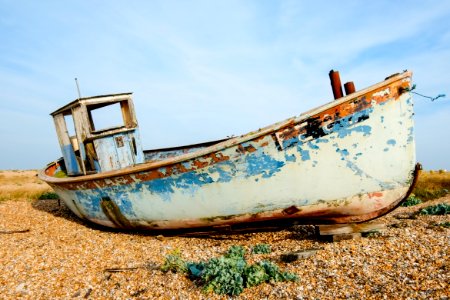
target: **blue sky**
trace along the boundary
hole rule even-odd
[[[432,102],[415,96],[417,159],[428,169],[450,169],[450,1],[223,1],[0,1],[0,169],[36,169],[61,156],[52,120],[48,114],[77,97],[74,77],[78,77],[82,96],[126,92],[133,92],[144,148],[149,149],[201,142],[245,133],[287,118],[332,100],[328,74],[331,69],[340,70],[342,82],[354,81],[357,89],[379,82],[389,75],[406,69],[413,70],[418,92],[427,95],[447,94],[446,98]]]

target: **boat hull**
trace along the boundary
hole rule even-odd
[[[248,134],[189,152],[114,172],[70,178],[55,178],[56,163],[41,172],[39,176],[50,185],[70,209],[81,218],[109,227],[147,229],[175,229],[208,227],[274,220],[299,220],[306,223],[339,223],[360,222],[375,218],[391,210],[410,193],[416,173],[413,113],[413,101],[407,89],[410,85],[411,74],[406,72],[367,89],[345,97],[301,115]]]

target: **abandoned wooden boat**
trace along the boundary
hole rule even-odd
[[[49,184],[64,202],[78,217],[99,224],[116,228],[157,229],[174,229],[210,227],[289,219],[313,224],[363,222],[380,216],[392,210],[410,193],[417,174],[413,128],[413,101],[409,91],[412,73],[407,71],[393,75],[379,83],[357,92],[349,91],[343,97],[340,82],[331,71],[330,75],[336,100],[300,115],[241,136],[208,143],[159,150],[143,151],[131,93],[108,95],[77,99],[52,113],[63,157],[59,160],[50,164],[39,173],[40,178]],[[98,128],[93,117],[95,111],[114,105],[121,113],[121,125],[114,128]],[[74,135],[68,134],[68,122],[74,122]]]

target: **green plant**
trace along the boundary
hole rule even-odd
[[[38,198],[38,200],[57,199],[59,199],[59,197],[56,193],[52,192],[45,192],[41,194]]]
[[[439,204],[431,206],[426,207],[422,209],[421,209],[419,213],[423,215],[445,215],[449,213],[450,213],[450,205],[449,205],[445,203],[439,203]]]
[[[446,228],[450,228],[450,222],[445,222],[437,224],[437,226],[445,227]]]
[[[161,271],[166,272],[170,271],[175,272],[181,272],[183,273],[187,271],[187,267],[186,263],[181,257],[181,253],[179,249],[176,249],[172,251],[172,252],[165,256],[165,260],[162,266],[161,267]]]
[[[232,245],[229,249],[225,255],[225,257],[230,258],[241,259],[239,258],[244,259],[245,252],[246,252],[244,248],[242,246],[238,245]]]
[[[244,290],[244,279],[242,275],[246,267],[246,262],[243,257],[228,257],[222,256],[222,257],[210,259],[205,265],[201,278],[204,283],[204,291],[209,292],[213,291],[218,294],[239,295]]]
[[[192,280],[197,280],[203,287],[203,291],[234,296],[243,292],[244,288],[255,286],[265,282],[272,281],[276,282],[281,281],[292,281],[298,279],[295,274],[280,271],[277,265],[268,261],[263,261],[250,265],[247,262],[245,258],[246,250],[241,246],[232,245],[225,255],[216,258],[212,258],[204,262],[191,262],[185,263],[181,259],[179,252],[166,256],[166,261],[161,269],[184,272],[186,269],[189,276]],[[176,267],[183,263],[183,267]],[[267,246],[262,248],[267,250]]]
[[[269,276],[266,272],[265,268],[258,263],[259,264],[254,264],[247,267],[244,271],[244,275],[246,279],[246,287],[250,287],[258,285],[269,280]]]
[[[258,244],[253,247],[252,252],[254,254],[267,254],[271,253],[271,250],[270,245],[266,244]]]
[[[416,205],[422,203],[422,200],[414,195],[410,195],[401,205],[403,207],[407,207]]]
[[[277,265],[269,261],[263,261],[259,263],[262,267],[264,267],[266,273],[267,273],[269,281],[273,281],[277,282],[282,281],[293,281],[297,280],[297,276],[294,274],[280,271]]]

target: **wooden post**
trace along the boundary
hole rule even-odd
[[[338,99],[342,97],[343,97],[342,85],[341,84],[339,73],[338,71],[331,70],[329,73],[329,75],[333,92],[334,98],[334,99]]]
[[[360,238],[368,233],[379,232],[383,231],[386,227],[384,223],[380,222],[372,221],[373,222],[357,223],[343,224],[321,225],[317,225],[320,237],[327,240],[338,241],[348,239],[356,239]]]
[[[353,82],[351,81],[352,82],[348,82],[344,84],[344,87],[346,95],[348,95],[355,92],[355,87]]]

